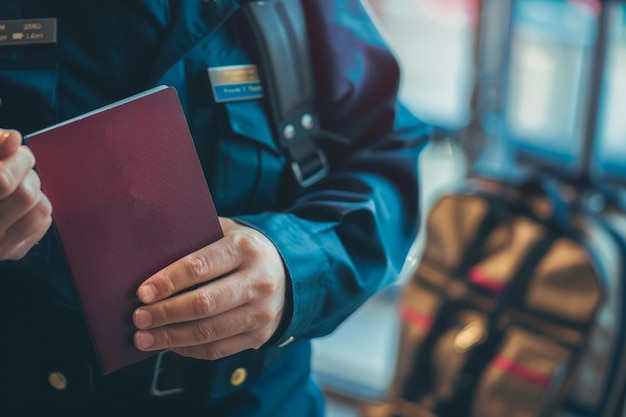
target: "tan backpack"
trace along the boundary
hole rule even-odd
[[[427,218],[425,246],[421,261],[402,291],[398,301],[398,313],[402,323],[398,356],[393,383],[384,401],[364,406],[361,414],[366,417],[460,417],[619,416],[624,389],[624,295],[621,267],[623,252],[618,234],[603,216],[586,211],[583,205],[570,199],[565,189],[553,190],[539,183],[511,184],[479,178],[467,180],[457,191],[446,194],[435,203]]]

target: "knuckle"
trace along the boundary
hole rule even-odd
[[[208,274],[210,269],[208,260],[206,256],[200,253],[197,253],[186,256],[183,261],[184,263],[184,267],[189,276],[195,281],[200,279]]]
[[[42,195],[40,191],[40,184],[38,176],[29,174],[22,183],[18,184],[14,190],[9,192],[6,198],[11,200],[11,204],[15,207],[15,210],[20,210],[25,213],[36,206],[40,202]]]
[[[274,293],[277,289],[278,285],[276,281],[271,274],[263,273],[256,276],[252,285],[255,291],[265,295]]]
[[[216,304],[216,300],[212,292],[205,291],[201,291],[195,294],[194,294],[191,300],[191,305],[193,314],[200,317],[205,317],[210,315],[214,311]]]
[[[171,271],[165,270],[163,273],[162,278],[154,280],[150,283],[155,287],[157,294],[161,295],[164,294],[172,294],[178,291],[176,283],[177,282],[176,278]]]
[[[156,341],[155,344],[156,345],[167,347],[170,347],[175,345],[174,340],[171,334],[167,331],[162,331],[160,332],[156,331],[153,333]]]
[[[12,193],[15,187],[15,180],[13,176],[5,167],[1,162],[0,165],[0,197],[4,198]]]
[[[157,294],[161,295],[164,294],[171,294],[176,292],[176,287],[173,279],[169,275],[165,275],[165,279],[152,280],[151,284],[155,287]]]
[[[29,209],[35,207],[39,201],[39,197],[38,193],[33,192],[33,190],[23,185],[18,188],[19,191],[15,193],[16,199],[18,199],[20,205]]]
[[[262,323],[266,323],[270,322],[274,319],[274,315],[270,310],[266,309],[260,309],[257,314],[256,317],[256,321]]]
[[[29,168],[33,168],[35,165],[35,159],[34,155],[31,150],[27,147],[22,145],[18,151],[20,156],[24,161],[25,159],[25,165]]]
[[[251,235],[247,233],[240,233],[233,236],[233,243],[235,248],[236,246],[237,251],[245,255],[252,255],[258,251],[258,242],[256,238]]]
[[[156,323],[173,323],[174,321],[168,303],[158,303],[158,304],[151,306],[148,311],[153,315],[154,321]]]
[[[35,163],[35,158],[31,151],[26,147],[22,147],[14,157],[12,156],[9,163],[9,159],[0,160],[0,197],[5,197],[13,193],[18,187],[21,180],[17,178],[14,169],[16,169],[21,172],[19,176],[21,179],[21,174],[26,174],[26,169],[30,170],[27,177],[37,176],[32,169]],[[36,187],[39,187],[38,182]]]
[[[274,316],[270,310],[263,308],[256,308],[251,310],[248,316],[250,326],[251,325],[260,326],[273,320]]]
[[[193,339],[196,344],[202,344],[210,342],[215,339],[217,334],[217,330],[211,321],[203,321],[196,324],[192,334]]]

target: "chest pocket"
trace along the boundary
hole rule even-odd
[[[205,145],[207,150],[199,152],[206,157],[207,162],[205,168],[209,173],[210,186],[219,214],[232,216],[243,213],[258,212],[275,208],[279,197],[276,192],[283,170],[284,158],[276,143],[264,104],[262,99],[255,99],[215,103],[207,69],[211,68],[250,64],[254,62],[246,51],[235,24],[242,22],[236,18],[232,18],[222,29],[216,32],[203,44],[201,49],[195,49],[200,53],[188,55],[186,64],[189,72],[201,74],[195,84],[196,88],[189,89],[188,96],[193,105],[189,105],[190,121],[197,140],[206,141],[197,145],[201,150]]]
[[[58,74],[56,58],[56,46],[51,44],[39,45],[0,46],[0,127],[18,129],[24,134],[32,132],[48,126],[56,121],[55,112],[56,95]]]
[[[247,100],[236,102],[222,103],[225,126],[216,148],[217,154],[216,162],[219,167],[215,177],[216,184],[212,188],[217,200],[224,205],[223,210],[234,215],[243,212],[268,210],[273,207],[277,200],[276,190],[282,171],[284,160],[275,143],[270,126],[260,102],[256,100]]]

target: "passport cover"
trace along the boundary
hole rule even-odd
[[[177,92],[173,87],[161,86],[24,137],[35,156],[43,190],[52,202],[54,226],[66,256],[103,373],[110,373],[146,358],[157,352],[140,352],[133,343],[132,311],[140,305],[135,293],[140,284],[154,273],[180,258],[223,237],[210,191],[204,176]]]

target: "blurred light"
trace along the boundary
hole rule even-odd
[[[457,129],[466,124],[469,117],[469,97],[473,81],[472,49],[474,29],[472,25],[476,22],[478,0],[367,0],[373,11],[377,15],[386,38],[399,59],[402,71],[400,96],[404,103],[424,121],[436,126],[452,130]]]
[[[553,93],[553,87],[556,75],[556,67],[553,57],[544,49],[538,45],[526,44],[520,48],[519,77],[518,81],[519,85],[516,105],[511,106],[514,111],[510,120],[513,129],[523,134],[543,132],[551,116],[550,107],[550,98]]]
[[[476,22],[478,4],[477,0],[414,0],[419,13],[432,20],[442,24],[458,26],[461,25],[474,25]]]
[[[567,0],[571,3],[585,13],[596,16],[600,13],[602,7],[599,0]]]

